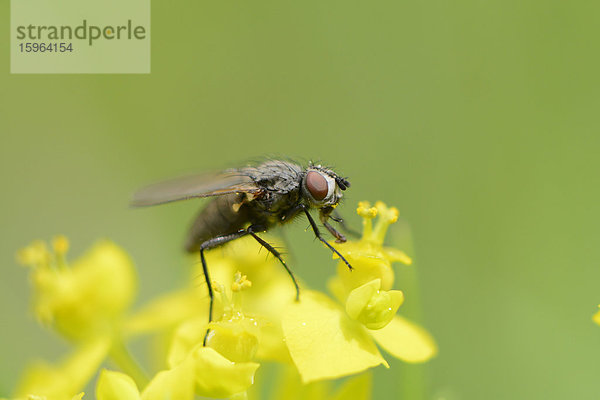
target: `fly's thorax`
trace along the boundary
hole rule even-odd
[[[266,191],[284,193],[296,189],[299,185],[303,170],[299,165],[285,161],[275,160],[270,160],[255,167],[247,167],[242,170],[243,174],[251,178],[258,187]]]
[[[303,175],[303,170],[299,165],[284,161],[274,160],[270,160],[256,167],[250,167],[243,169],[244,173],[252,179],[259,190],[255,195],[252,200],[247,202],[248,207],[267,216],[276,216],[284,214],[290,209],[296,206],[300,200],[301,194],[300,188]]]
[[[286,214],[291,209],[296,207],[300,200],[300,190],[299,185],[288,190],[263,190],[253,201],[248,203],[248,206],[265,214],[276,216]]]

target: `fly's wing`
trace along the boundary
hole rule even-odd
[[[143,188],[134,194],[131,204],[136,207],[156,205],[171,202],[193,198],[215,196],[241,192],[250,193],[257,193],[259,188],[249,176],[238,171],[227,171],[216,174],[208,174],[184,177],[166,181],[151,185]]]

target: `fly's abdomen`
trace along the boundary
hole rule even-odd
[[[191,252],[199,251],[201,244],[205,241],[219,236],[233,233],[244,227],[248,221],[247,208],[242,203],[242,199],[243,195],[233,194],[216,197],[206,205],[201,211],[193,223],[188,233],[185,245],[186,251]]]

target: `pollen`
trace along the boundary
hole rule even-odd
[[[243,290],[252,286],[252,282],[248,280],[246,275],[242,275],[241,272],[236,272],[234,276],[234,281],[232,284],[232,291],[234,292],[238,292]]]
[[[369,202],[365,201],[361,201],[358,205],[357,212],[358,215],[364,218],[372,219],[376,217],[379,210],[375,207],[371,207]]]
[[[69,241],[67,237],[63,235],[58,235],[53,238],[52,246],[55,253],[56,254],[61,256],[67,253],[69,249],[70,245]]]
[[[382,216],[385,216],[385,218],[389,223],[393,223],[397,222],[399,214],[399,213],[398,209],[396,207],[392,207],[388,208],[383,202],[379,201],[375,203],[375,208],[379,211]]]

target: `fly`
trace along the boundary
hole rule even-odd
[[[319,228],[310,213],[309,209],[319,209],[320,222],[336,239],[337,243],[344,243],[347,239],[328,222],[330,218],[335,221],[342,222],[342,220],[331,215],[343,196],[343,191],[350,187],[348,180],[335,173],[332,169],[310,163],[306,169],[293,162],[278,160],[270,160],[258,165],[226,170],[222,172],[181,178],[163,182],[143,188],[135,194],[132,202],[132,206],[148,206],[195,198],[214,197],[211,201],[202,209],[190,227],[185,244],[186,251],[190,253],[199,252],[210,299],[209,324],[212,320],[214,295],[204,254],[205,250],[211,249],[236,239],[249,235],[279,260],[293,281],[298,302],[300,290],[294,275],[277,250],[256,233],[268,231],[271,227],[287,223],[303,213],[306,217],[316,237],[343,261],[351,271],[353,267],[335,248],[324,239]],[[209,331],[203,339],[205,346]]]

